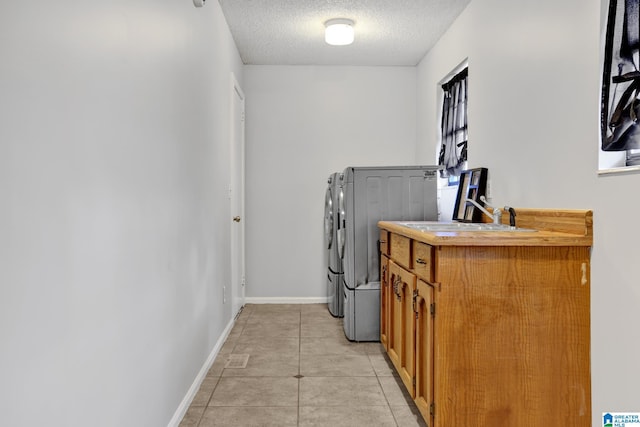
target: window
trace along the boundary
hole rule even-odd
[[[468,67],[466,67],[442,84],[443,96],[441,123],[441,145],[439,157],[439,165],[443,166],[441,176],[448,179],[451,184],[457,185],[460,172],[466,168],[467,156],[467,87]]]

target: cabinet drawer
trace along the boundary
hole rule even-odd
[[[380,230],[380,252],[385,255],[389,255],[389,235],[388,231],[384,230]]]
[[[389,234],[390,240],[390,257],[397,263],[408,269],[411,267],[410,260],[410,251],[411,241],[409,238],[392,233]]]
[[[429,282],[433,282],[433,247],[427,244],[415,241],[412,241],[413,246],[412,259],[412,265],[414,273]]]

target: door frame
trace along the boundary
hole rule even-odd
[[[230,210],[231,215],[230,222],[231,226],[230,235],[231,257],[230,261],[231,277],[231,300],[232,316],[237,316],[245,304],[245,219],[245,95],[233,72],[231,72],[231,89],[230,112],[231,119],[230,138],[230,181],[229,188]],[[240,217],[239,222],[234,221],[234,217]],[[236,113],[236,107],[239,107],[240,114]]]

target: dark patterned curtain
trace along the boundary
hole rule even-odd
[[[442,142],[439,158],[439,165],[443,166],[441,173],[442,177],[459,176],[467,160],[467,83],[468,69],[467,67],[442,86],[444,92],[442,114],[441,130]]]

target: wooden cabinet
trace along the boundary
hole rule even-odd
[[[590,334],[590,246],[592,242],[591,211],[581,215],[584,222],[583,232],[572,223],[577,220],[555,213],[542,218],[537,210],[535,218],[519,212],[518,219],[533,224],[552,224],[549,231],[540,231],[536,236],[511,233],[502,238],[492,234],[448,233],[440,235],[407,231],[405,227],[382,221],[379,226],[386,232],[386,253],[382,255],[387,291],[383,295],[381,325],[388,355],[429,427],[502,425],[520,427],[546,427],[556,425],[579,427],[591,427]],[[572,239],[566,230],[578,230]],[[551,227],[561,227],[563,231],[554,231]]]

